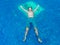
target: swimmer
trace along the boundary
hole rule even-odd
[[[35,10],[36,12],[39,7],[39,5],[37,5],[37,6],[33,11],[31,6],[30,8],[29,6],[28,10],[24,9],[24,8],[21,4],[20,7],[23,11],[24,10],[25,13],[26,11],[28,18],[26,29],[25,35],[23,41],[26,41],[27,33],[28,35],[29,27],[30,23],[32,23],[34,27],[34,30],[39,42],[43,42],[42,41],[38,36],[38,30],[36,26],[35,19],[34,21],[34,16]]]

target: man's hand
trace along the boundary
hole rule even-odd
[[[40,6],[38,5],[37,5],[38,7]]]
[[[22,8],[22,5],[19,6]]]

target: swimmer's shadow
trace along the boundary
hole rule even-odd
[[[29,30],[34,29],[34,27],[32,23],[30,22]]]

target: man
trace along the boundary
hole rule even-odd
[[[28,18],[27,25],[26,29],[25,36],[23,41],[26,41],[26,37],[28,33],[29,29],[30,22],[31,23],[32,23],[34,27],[35,32],[39,42],[43,42],[42,41],[38,36],[38,30],[35,23],[34,16],[35,10],[36,12],[39,7],[39,5],[37,5],[37,6],[33,11],[31,7],[28,8],[28,10],[24,9],[22,5],[20,5],[20,8],[25,11],[28,15],[27,14]]]

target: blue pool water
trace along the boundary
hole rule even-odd
[[[19,9],[18,11],[18,5],[22,4],[20,3],[24,3],[31,0],[0,0],[0,45],[60,45],[60,0],[32,0],[42,6],[44,9],[45,7],[45,11],[42,12],[38,14],[38,16],[36,18],[36,22],[38,29],[39,33],[39,37],[41,38],[43,42],[41,43],[40,44],[37,40],[37,36],[36,38],[35,33],[33,29],[32,24],[30,28],[31,28],[28,34],[26,42],[24,42],[22,41],[24,37],[25,31],[25,29],[27,18]]]

